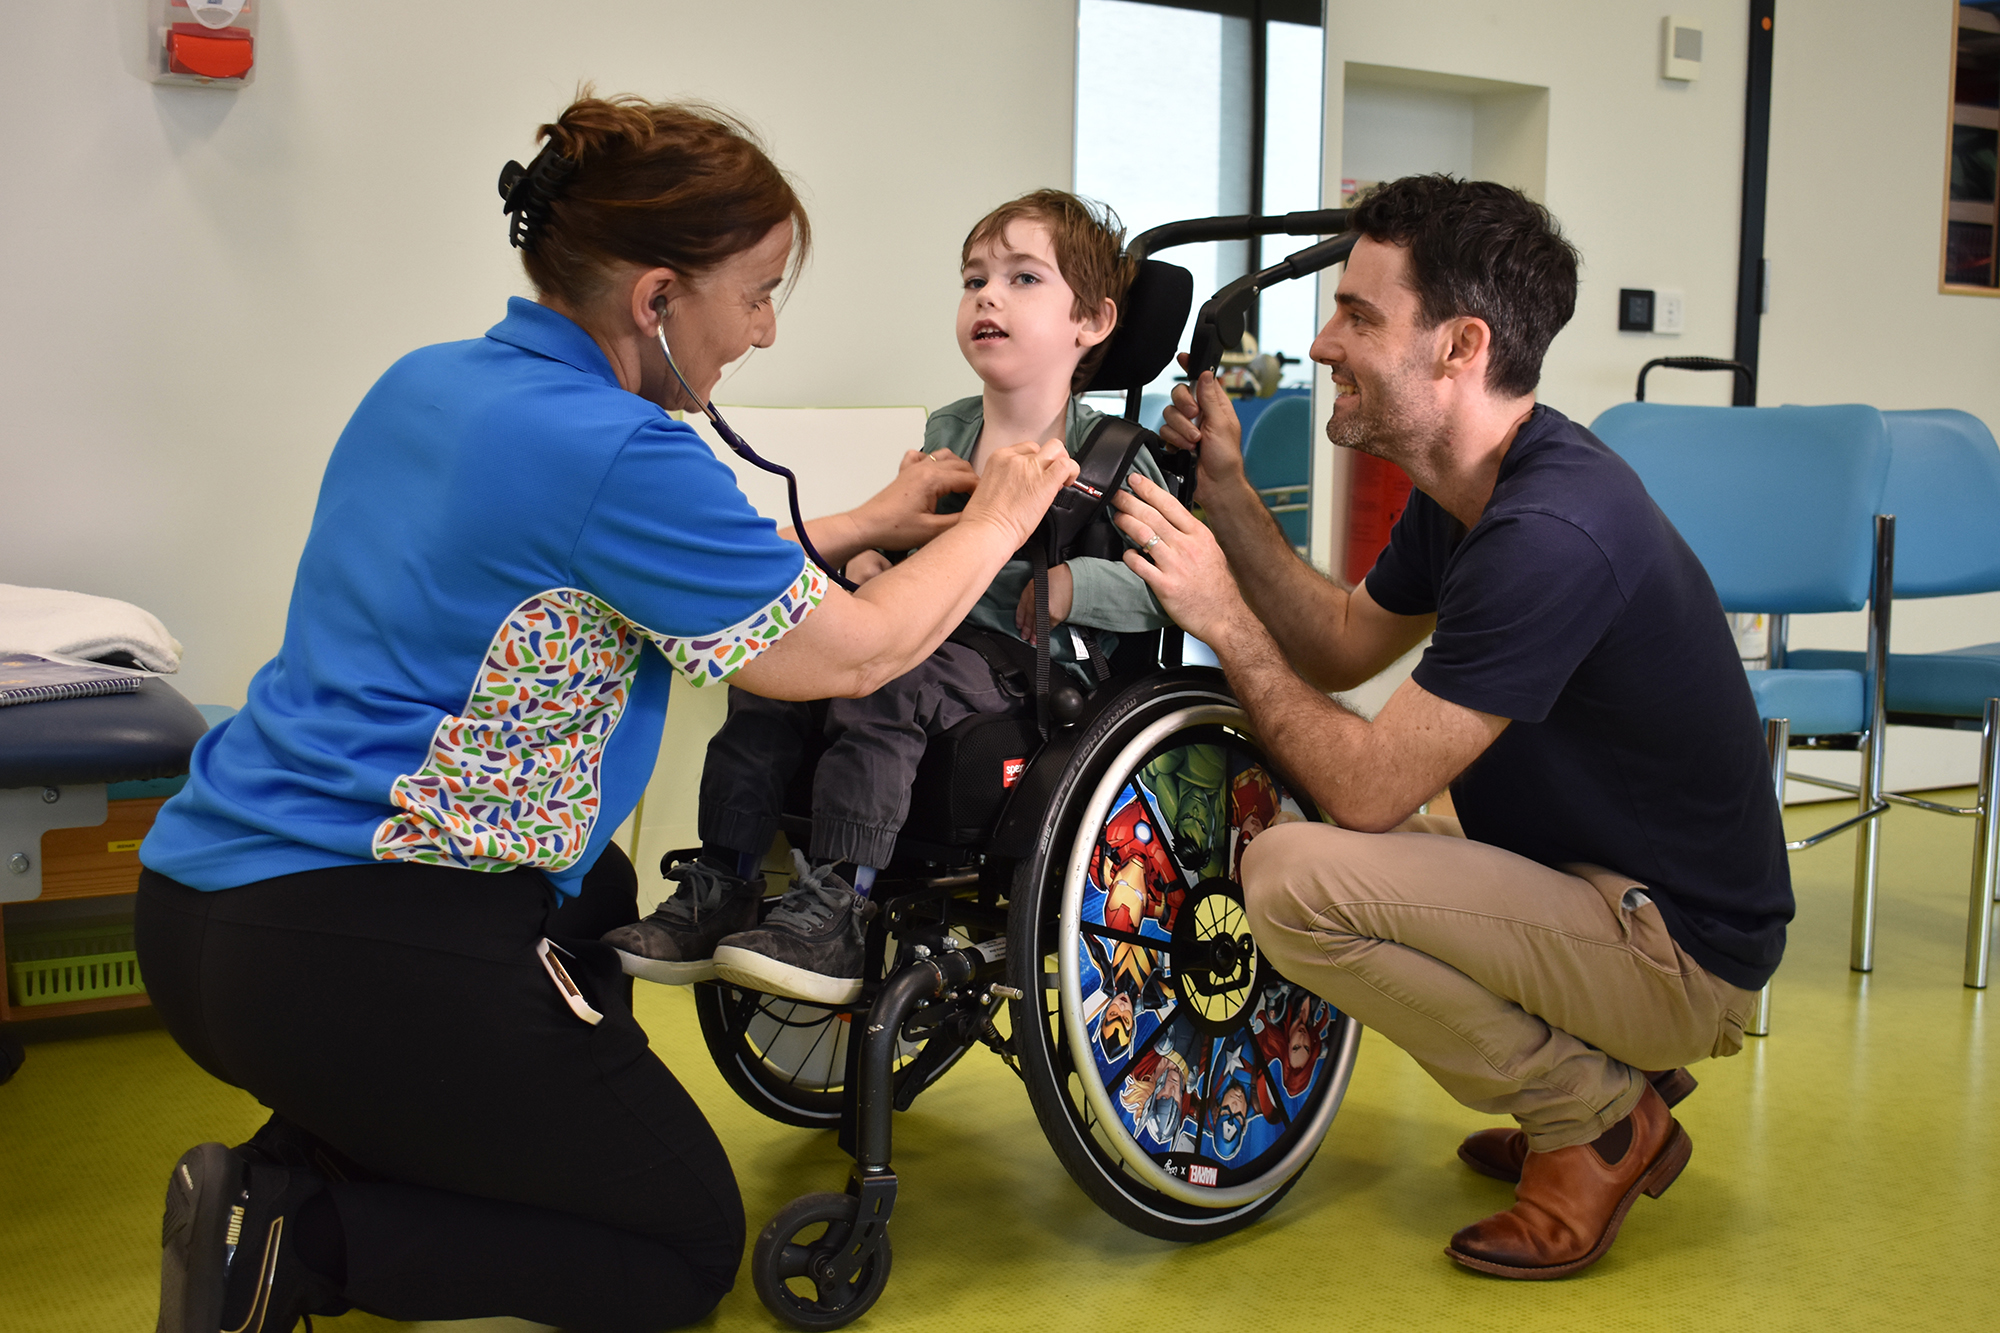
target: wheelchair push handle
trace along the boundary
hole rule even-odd
[[[1186,370],[1190,383],[1219,366],[1223,353],[1242,342],[1248,312],[1263,290],[1277,283],[1313,274],[1347,259],[1359,238],[1355,233],[1343,233],[1291,254],[1269,268],[1241,277],[1222,288],[1200,308],[1190,342]]]
[[[1634,401],[1644,402],[1647,376],[1656,367],[1695,371],[1730,371],[1741,381],[1746,397],[1755,404],[1755,376],[1750,367],[1740,361],[1702,356],[1678,356],[1657,358],[1644,363],[1638,376]]]
[[[1349,209],[1294,211],[1280,216],[1226,215],[1169,222],[1142,232],[1128,243],[1126,254],[1134,260],[1145,259],[1157,251],[1180,245],[1212,241],[1245,239],[1267,235],[1326,236],[1344,232],[1348,227]]]

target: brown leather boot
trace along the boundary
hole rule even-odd
[[[1691,1156],[1691,1141],[1649,1083],[1634,1111],[1591,1143],[1527,1155],[1513,1207],[1455,1233],[1446,1252],[1456,1262],[1479,1271],[1514,1279],[1550,1279],[1566,1276],[1592,1264],[1609,1249],[1626,1214],[1640,1193],[1659,1198],[1678,1176]]]
[[[1525,1134],[1517,1128],[1496,1128],[1473,1133],[1458,1146],[1457,1155],[1467,1166],[1483,1175],[1512,1183],[1520,1181],[1522,1165],[1529,1151]],[[1647,1072],[1646,1077],[1669,1108],[1676,1106],[1699,1085],[1684,1067],[1671,1070]]]

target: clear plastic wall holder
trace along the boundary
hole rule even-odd
[[[239,87],[252,81],[255,75],[257,26],[264,0],[149,0],[148,21],[154,44],[154,83],[223,88]]]

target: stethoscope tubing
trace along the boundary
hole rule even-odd
[[[820,555],[810,538],[800,507],[797,481],[792,471],[757,454],[738,433],[729,426],[712,402],[706,402],[695,395],[677,366],[666,339],[663,323],[657,329],[657,336],[668,366],[689,401],[697,404],[720,438],[744,461],[762,470],[782,477],[786,481],[788,504],[795,534],[807,557],[840,587],[852,593],[857,587]]]

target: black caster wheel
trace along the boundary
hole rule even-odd
[[[841,1192],[802,1195],[783,1208],[758,1237],[752,1255],[752,1274],[756,1292],[769,1310],[801,1329],[824,1330],[844,1327],[871,1308],[885,1287],[891,1267],[891,1249],[886,1230],[880,1233],[877,1248],[852,1278],[842,1278],[833,1267],[854,1242],[860,1207],[859,1199]]]
[[[0,1034],[0,1084],[7,1082],[25,1061],[25,1052],[20,1043],[8,1035]]]

